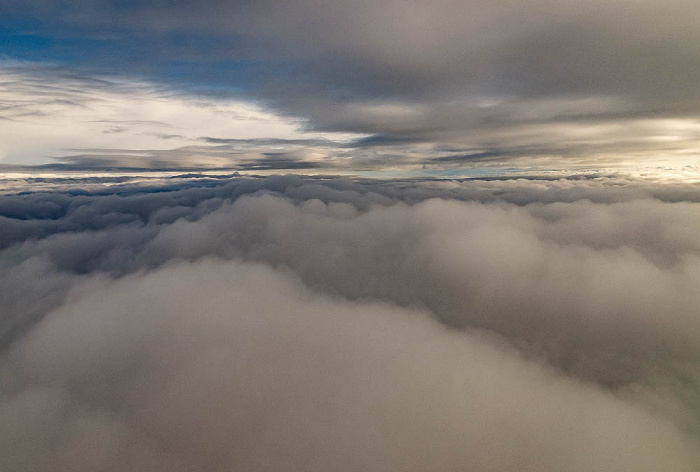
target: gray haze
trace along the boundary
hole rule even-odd
[[[623,176],[585,176],[568,179],[529,178],[455,181],[315,179],[287,176],[262,179],[219,176],[183,175],[159,180],[111,177],[17,180],[0,197],[0,296],[1,324],[0,468],[10,470],[120,470],[477,471],[696,471],[700,465],[700,241],[700,194],[697,183],[667,183]]]

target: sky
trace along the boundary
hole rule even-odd
[[[697,27],[700,7],[695,0],[581,0],[512,2],[503,0],[278,1],[92,0],[85,1],[4,0],[0,8],[0,163],[16,165],[61,164],[77,167],[182,168],[234,168],[239,170],[324,172],[507,166],[550,169],[646,166],[697,167],[700,144],[700,34]]]
[[[698,0],[354,0],[0,0],[0,470],[19,472],[281,472],[697,472],[700,468],[700,7]]]

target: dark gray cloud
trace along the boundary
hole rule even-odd
[[[700,196],[697,183],[595,175],[477,180],[359,180],[284,176],[261,179],[224,176],[181,175],[168,177],[70,178],[13,183],[14,191],[1,195],[2,235],[0,396],[2,465],[8,469],[159,470],[434,470],[466,468],[477,471],[698,470],[700,433],[700,328],[698,319],[700,271]]]
[[[49,2],[22,2],[22,11],[82,27],[86,32],[98,28],[128,28],[146,35],[166,31],[203,32],[218,34],[223,38],[252,37],[269,42],[267,56],[270,60],[275,52],[283,57],[303,60],[311,69],[310,75],[330,79],[322,83],[374,95],[432,95],[436,93],[468,91],[498,93],[500,87],[529,94],[574,93],[587,92],[647,95],[650,91],[662,91],[680,99],[698,78],[698,35],[693,15],[699,11],[695,1],[675,0],[662,5],[654,2],[613,1],[553,2],[533,0],[518,5],[503,1],[438,2],[323,2],[307,0],[292,4],[271,0],[240,2],[137,2],[126,7],[120,2],[107,1],[75,2],[60,5]],[[213,44],[220,58],[228,43]]]

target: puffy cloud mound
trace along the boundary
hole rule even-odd
[[[360,181],[287,177],[256,179],[182,176],[164,181],[136,182],[53,181],[40,192],[15,192],[0,196],[3,224],[1,262],[0,386],[0,463],[6,470],[338,470],[425,471],[440,470],[507,471],[694,471],[700,466],[700,241],[700,193],[696,184],[665,184],[614,177],[567,180],[528,179],[480,181]]]

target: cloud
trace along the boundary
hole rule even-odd
[[[46,62],[46,57],[64,58],[64,49],[79,48],[84,59],[64,59],[64,63],[77,70],[99,70],[111,78],[128,73],[145,81],[205,97],[205,101],[232,105],[230,97],[252,97],[286,125],[294,117],[315,132],[360,133],[386,145],[373,150],[351,149],[357,167],[448,166],[441,148],[455,148],[453,155],[498,155],[505,161],[546,157],[561,166],[630,160],[697,160],[700,63],[697,47],[700,37],[694,21],[699,7],[694,0],[675,0],[663,3],[631,0],[544,1],[411,1],[358,2],[305,0],[292,3],[271,0],[248,2],[129,2],[105,1],[54,3],[41,1],[7,2],[0,12],[21,14],[36,21],[19,30],[30,37],[51,38],[56,46],[30,60]],[[186,130],[208,121],[216,132],[203,130],[201,135],[224,139],[241,137],[205,111],[188,101],[177,105],[179,119],[166,120],[170,129],[153,129],[153,133],[192,137]],[[173,138],[169,143],[137,133],[130,148],[144,150],[185,147],[193,143]],[[120,123],[103,123],[103,131],[122,130]],[[200,157],[203,165],[218,161],[210,155],[210,160]],[[111,142],[119,140],[120,133],[112,133]]]
[[[292,5],[274,0],[250,2],[143,2],[127,5],[113,1],[69,2],[71,9],[36,1],[16,5],[24,12],[48,20],[47,31],[60,32],[69,25],[88,36],[102,30],[121,38],[137,32],[147,43],[159,47],[148,58],[164,52],[191,59],[191,48],[205,54],[203,62],[216,58],[289,59],[300,60],[305,67],[296,71],[301,78],[325,89],[337,88],[366,96],[412,97],[469,92],[500,95],[504,92],[532,95],[608,93],[646,97],[652,89],[678,98],[695,95],[691,88],[698,74],[696,49],[698,34],[690,12],[697,12],[697,4],[689,0],[674,0],[663,5],[653,2],[587,0],[582,2],[531,0],[521,5],[504,1],[436,2],[356,2],[303,0]],[[172,32],[189,33],[190,42],[162,41]],[[209,38],[208,52],[197,46],[202,37]],[[673,50],[675,54],[657,54]],[[12,10],[11,1],[4,9]]]
[[[41,455],[23,456],[23,447],[7,450],[3,457],[16,470],[50,464],[56,471],[88,466],[94,469],[119,470],[148,467],[199,470],[257,469],[324,470],[331,466],[344,470],[428,470],[465,467],[475,470],[583,470],[626,467],[638,470],[691,470],[692,443],[673,427],[593,386],[562,379],[478,334],[450,333],[422,314],[380,304],[341,302],[308,291],[295,280],[262,266],[208,260],[114,281],[96,280],[43,322],[18,348],[17,359],[27,388],[4,403],[21,428],[19,438],[34,433],[32,426],[46,426],[36,441],[54,445]]]
[[[5,120],[0,136],[0,157],[9,163],[32,164],[51,162],[50,158],[85,167],[184,168],[233,167],[254,157],[263,160],[266,151],[283,149],[287,140],[294,149],[313,142],[322,147],[338,146],[327,137],[344,139],[346,137],[304,132],[304,120],[281,116],[254,103],[235,99],[214,100],[185,94],[158,84],[122,77],[100,77],[94,74],[81,74],[66,67],[3,60],[3,70],[0,74],[0,114]],[[224,135],[228,140],[218,147],[202,141],[204,135]],[[233,146],[224,143],[241,141],[241,145]],[[288,160],[296,162],[291,149]],[[266,147],[255,145],[270,142]]]
[[[533,470],[697,470],[700,435],[700,344],[698,324],[700,257],[697,183],[663,182],[626,176],[473,180],[358,180],[285,176],[262,179],[182,175],[102,181],[93,179],[52,180],[41,191],[0,194],[4,233],[0,254],[2,306],[0,377],[2,465],[13,470],[55,469],[244,470],[436,470],[464,468],[479,471]]]

